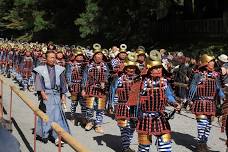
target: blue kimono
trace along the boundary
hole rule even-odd
[[[42,100],[41,99],[40,108],[43,103],[43,105],[44,109],[42,109],[48,116],[49,117],[49,121],[47,123],[42,121],[40,118],[38,119],[37,134],[38,135],[43,138],[48,138],[49,132],[51,129],[51,123],[54,122],[58,123],[66,132],[70,133],[69,125],[68,124],[64,113],[62,109],[61,102],[61,94],[65,94],[67,91],[66,81],[64,76],[64,72],[65,68],[62,67],[57,65],[51,67],[47,65],[43,65],[45,66],[39,66],[33,70],[38,73],[36,73],[36,78],[35,83],[36,91],[44,91],[48,97],[48,101]],[[57,133],[53,131],[53,132],[52,136],[56,139],[58,138]]]

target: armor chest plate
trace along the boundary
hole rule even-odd
[[[159,112],[163,111],[167,102],[166,99],[165,92],[165,88],[164,83],[160,82],[156,84],[155,85],[152,81],[148,81],[147,83],[147,87],[146,87],[144,95],[141,96],[140,101],[142,105],[142,110],[148,112]]]
[[[196,94],[197,97],[211,97],[213,98],[215,96],[216,92],[216,83],[215,79],[211,78],[207,78],[204,80],[199,84],[198,83]]]
[[[106,80],[106,69],[102,66],[97,66],[95,67],[94,67],[90,69],[89,70],[88,72],[89,80],[91,80],[96,83],[97,82],[105,82]]]
[[[126,102],[128,101],[129,93],[131,89],[131,85],[132,86],[134,82],[129,80],[124,80],[118,85],[117,90],[116,92],[118,97],[119,102]]]
[[[75,80],[81,80],[82,78],[82,66],[78,64],[73,64],[72,71],[72,78],[73,82]]]

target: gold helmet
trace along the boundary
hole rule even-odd
[[[19,48],[18,46],[19,50],[21,50],[21,52],[24,48],[25,47],[21,44],[19,44]]]
[[[84,56],[84,52],[81,50],[77,51],[75,51],[74,54],[75,56],[82,55]]]
[[[162,67],[161,57],[161,53],[159,51],[155,50],[151,50],[149,55],[147,59],[146,60],[146,64],[148,69],[156,67]]]
[[[9,42],[8,44],[7,42],[6,48],[10,50],[12,47]]]
[[[78,50],[78,45],[77,47],[72,49],[74,55],[76,56],[81,55],[85,56],[85,51],[86,49],[82,47],[79,49]]]
[[[135,73],[138,74],[140,74],[140,70],[139,69],[137,59],[137,54],[134,52],[132,52],[128,54],[126,58],[124,63],[124,67],[122,71],[124,71],[128,68],[135,68],[136,69]]]
[[[200,58],[200,67],[205,66],[211,61],[215,59],[215,57],[213,56],[211,56],[207,54],[203,54]]]
[[[127,50],[126,52],[127,48],[127,45],[125,44],[121,44],[120,47],[119,53],[127,53]]]
[[[151,50],[150,53],[149,57],[150,57],[151,60],[157,61],[161,61],[161,53],[159,51],[155,50]]]
[[[86,52],[86,48],[84,47],[82,47],[81,50],[84,54]]]
[[[118,51],[114,51],[110,50],[109,55],[110,58],[114,58],[118,56],[120,52]],[[127,52],[126,51],[126,53],[127,53]]]
[[[83,47],[79,45],[77,46],[76,47],[77,50],[81,50],[82,48]]]
[[[102,49],[102,54],[103,52],[104,56],[109,56],[109,51],[106,49]]]
[[[45,46],[42,47],[42,52],[45,54],[47,51],[47,47]]]
[[[134,52],[130,53],[126,56],[128,57],[126,58],[124,63],[125,67],[130,66],[137,66],[137,54]]]
[[[30,46],[31,45],[26,45],[25,47],[25,51],[28,52],[32,52],[32,50]]]
[[[63,55],[66,51],[66,48],[64,47],[59,47],[59,49],[57,49],[57,53],[62,53]]]
[[[93,52],[94,56],[96,53],[103,53],[101,49],[101,45],[97,43],[96,43],[94,44],[93,45],[93,50],[94,48]]]
[[[136,50],[137,55],[146,55],[145,50],[146,49],[142,46],[139,46]]]
[[[16,43],[9,42],[10,48],[14,48],[15,44]]]
[[[164,49],[160,49],[160,53],[162,54],[166,53],[166,50]]]
[[[159,60],[154,60],[156,61],[148,59],[147,58],[146,63],[148,69],[156,67],[162,67],[162,62]]]

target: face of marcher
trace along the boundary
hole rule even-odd
[[[120,53],[119,55],[119,59],[122,60],[124,60],[126,58],[127,54],[125,53]]]
[[[84,59],[82,55],[79,55],[75,57],[76,62],[81,63],[82,63]]]
[[[58,59],[62,59],[63,57],[63,53],[59,52],[58,54],[57,52],[56,58]]]
[[[138,57],[138,61],[139,63],[143,63],[145,60],[145,55],[139,55]]]
[[[152,78],[153,77],[161,77],[162,75],[162,68],[156,68],[152,69],[150,74]]]
[[[56,62],[56,54],[54,53],[48,53],[47,56],[46,61],[47,65],[52,66],[54,66]]]
[[[126,69],[126,75],[131,76],[133,76],[135,73],[136,69],[132,67],[130,67]]]
[[[207,66],[207,69],[211,71],[215,68],[214,67],[215,63],[214,60],[212,61],[210,61]]]
[[[94,55],[94,61],[97,63],[101,63],[103,60],[103,54],[102,53],[98,53]]]
[[[32,54],[30,53],[32,52],[26,51],[25,55],[28,57]]]
[[[194,65],[196,64],[196,60],[195,59],[191,59],[190,63],[191,61],[191,64],[195,64]]]

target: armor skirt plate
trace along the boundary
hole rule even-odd
[[[200,100],[195,100],[192,106],[192,113],[198,115],[203,115],[214,116],[216,111],[216,109],[215,104],[213,100],[209,100],[204,99]]]
[[[137,128],[137,132],[140,133],[148,135],[155,135],[157,136],[165,134],[172,132],[171,131],[170,125],[168,121],[163,114],[158,115],[160,116],[153,116],[145,115],[140,119],[138,121]]]
[[[76,94],[81,93],[81,83],[72,83],[70,93],[76,95]]]

